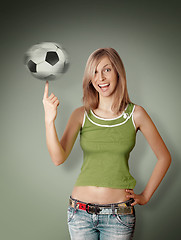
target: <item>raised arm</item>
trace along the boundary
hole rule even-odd
[[[149,144],[157,158],[157,162],[150,178],[145,188],[141,194],[135,194],[133,190],[127,190],[127,197],[130,198],[134,198],[135,202],[131,205],[135,205],[138,204],[143,205],[147,203],[150,199],[153,194],[158,187],[165,175],[171,163],[171,156],[166,146],[157,129],[149,116],[146,111],[142,107],[138,106],[136,106],[134,113],[134,119],[136,127],[142,132]]]
[[[49,153],[54,164],[57,166],[61,164],[66,160],[70,153],[72,149],[80,129],[82,124],[84,112],[84,107],[76,108],[78,109],[74,110],[70,117],[63,135],[60,141],[59,141],[56,130],[55,125],[55,121],[57,114],[57,108],[59,104],[59,100],[57,98],[53,93],[48,97],[48,82],[46,82],[43,100],[43,102],[45,113],[45,119],[46,137],[46,141]]]

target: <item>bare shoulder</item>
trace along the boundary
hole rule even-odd
[[[73,120],[77,122],[81,125],[82,125],[84,116],[85,110],[84,106],[83,106],[76,108],[72,113],[71,118],[75,119]]]
[[[135,105],[134,116],[135,126],[136,124],[137,129],[141,129],[140,128],[145,121],[145,120],[149,120],[147,119],[151,120],[150,116],[148,114],[145,109],[141,106],[137,105]]]
[[[146,110],[141,106],[139,105],[135,105],[134,116],[137,117],[141,117],[146,114],[147,114]]]

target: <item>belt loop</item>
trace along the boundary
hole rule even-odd
[[[114,204],[111,204],[112,214],[115,215],[115,208]]]
[[[77,210],[77,206],[78,206],[76,198],[74,201],[75,207],[74,205],[75,210]]]

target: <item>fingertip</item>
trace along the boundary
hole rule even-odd
[[[47,98],[48,97],[48,93],[49,89],[48,81],[46,81],[44,91],[44,98]]]

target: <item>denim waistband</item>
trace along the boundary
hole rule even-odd
[[[124,205],[127,206],[131,206],[131,205],[134,201],[134,199],[132,198],[128,200],[121,202],[116,203],[104,204],[98,204],[90,203],[89,201],[89,203],[81,201],[77,199],[72,198],[72,196],[70,196],[70,199],[76,202],[79,202],[85,204],[90,204],[100,207],[109,207],[116,206],[114,207],[122,205],[126,204]]]

